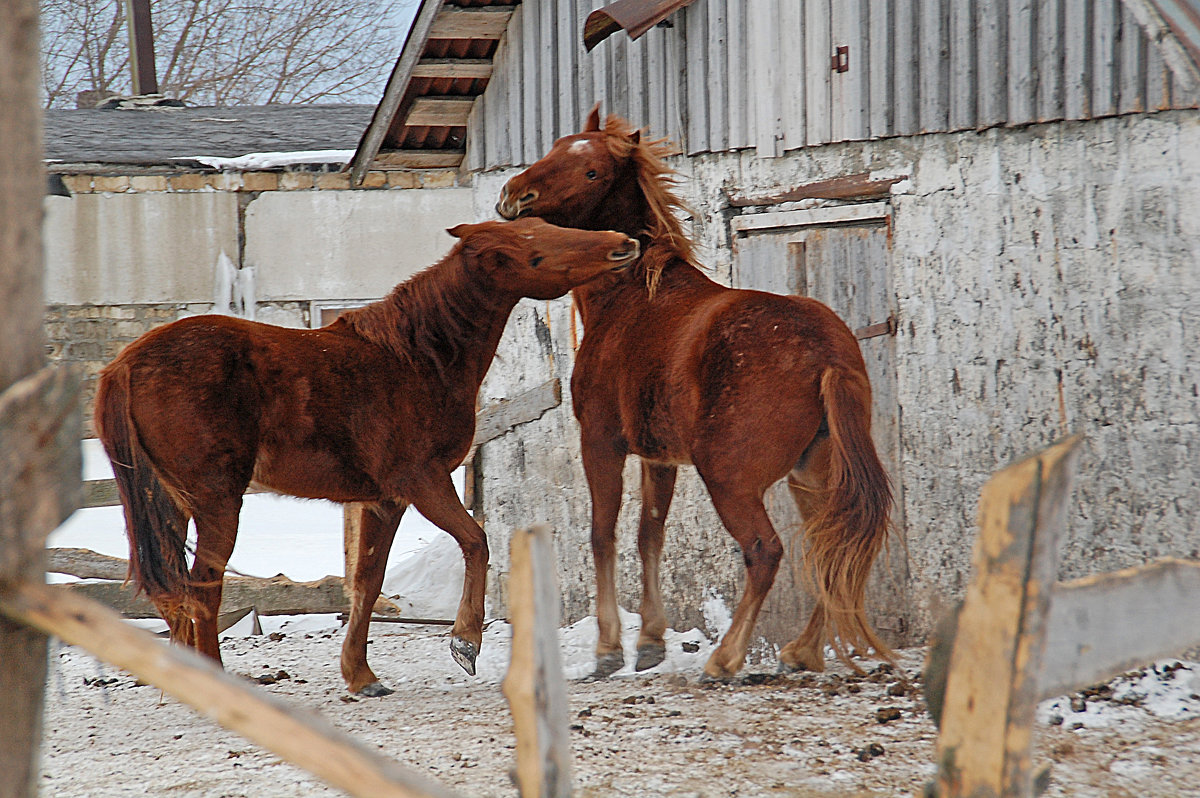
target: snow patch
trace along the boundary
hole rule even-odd
[[[301,164],[347,164],[353,157],[355,150],[311,150],[311,151],[251,153],[235,157],[221,157],[200,155],[181,157],[175,160],[185,160],[198,162],[215,169],[226,171],[252,171],[269,169]]]

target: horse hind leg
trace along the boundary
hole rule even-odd
[[[368,664],[366,653],[370,620],[376,599],[379,597],[386,569],[386,561],[397,529],[407,505],[386,503],[375,507],[366,507],[359,515],[357,543],[350,542],[357,547],[352,558],[354,572],[346,575],[352,590],[351,608],[340,660],[341,672],[350,692],[369,697],[381,697],[394,692],[381,683]]]
[[[814,518],[825,501],[824,487],[828,473],[830,452],[828,436],[820,435],[808,448],[787,479],[789,490],[803,521]],[[780,650],[780,665],[783,670],[821,672],[825,670],[824,642],[825,638],[826,612],[820,593],[816,591],[816,603],[806,627],[798,637],[787,644]],[[798,539],[804,534],[802,530],[796,534]],[[794,548],[788,555],[794,558],[795,554]]]
[[[735,675],[743,666],[751,635],[763,602],[773,583],[783,552],[783,546],[766,512],[761,495],[755,495],[744,488],[715,485],[706,481],[717,512],[727,529],[741,547],[747,570],[747,580],[743,595],[734,613],[730,627],[705,665],[705,674],[710,678],[726,680]]]
[[[221,663],[217,628],[222,597],[224,572],[235,544],[242,497],[238,495],[229,501],[208,503],[194,514],[197,540],[195,557],[191,571],[190,601],[187,609],[194,622],[194,645],[199,652]]]
[[[638,654],[635,670],[640,672],[655,667],[665,659],[666,650],[664,636],[667,624],[660,587],[660,564],[663,545],[665,520],[671,503],[677,471],[675,466],[650,463],[642,461],[642,507],[638,530],[638,545],[642,568],[643,597],[640,611],[642,623],[638,641]]]

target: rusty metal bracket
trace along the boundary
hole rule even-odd
[[[838,73],[844,73],[849,71],[849,46],[837,46],[831,60],[831,70]]]

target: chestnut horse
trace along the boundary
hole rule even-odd
[[[829,308],[810,298],[725,288],[702,274],[675,212],[684,207],[672,190],[672,173],[662,160],[668,149],[663,141],[645,142],[626,121],[610,116],[602,130],[597,106],[581,133],[559,139],[547,155],[503,186],[496,210],[507,219],[536,216],[563,226],[618,230],[642,240],[643,254],[633,269],[601,278],[573,291],[585,327],[571,382],[575,414],[581,426],[582,459],[592,498],[592,545],[596,569],[599,634],[596,675],[605,676],[624,665],[614,581],[616,523],[622,496],[622,466],[629,453],[641,457],[642,506],[637,543],[644,570],[637,670],[662,662],[666,623],[658,580],[663,531],[679,464],[694,464],[708,489],[720,519],[741,548],[749,578],[730,627],[704,668],[710,678],[728,678],[741,669],[759,609],[773,582],[784,549],[762,503],[766,489],[785,476],[804,520],[803,556],[818,602],[804,633],[781,649],[784,667],[823,670],[826,633],[839,656],[853,667],[846,648],[869,646],[889,661],[893,655],[871,628],[864,613],[864,591],[869,572],[888,535],[892,490],[870,437],[871,389],[854,333]]]
[[[473,443],[477,393],[511,310],[521,297],[554,298],[603,273],[624,267],[638,255],[639,243],[621,233],[566,230],[532,219],[459,225],[447,232],[461,240],[443,260],[396,287],[386,299],[348,312],[321,330],[288,329],[225,316],[195,316],[154,329],[131,344],[102,372],[96,402],[96,427],[112,462],[126,516],[131,576],[170,625],[171,636],[220,662],[216,624],[224,570],[234,547],[243,493],[252,482],[278,493],[366,504],[354,574],[348,574],[353,599],[340,668],[350,691],[371,696],[389,694],[366,662],[366,643],[371,611],[381,587],[386,561],[401,515],[410,504],[460,543],[467,573],[451,639],[451,655],[472,675],[481,642],[488,546],[483,532],[459,501],[450,477]],[[188,572],[185,549],[188,518],[196,525],[195,561]]]

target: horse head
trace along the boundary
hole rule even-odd
[[[462,257],[477,264],[496,289],[514,295],[538,299],[556,298],[602,274],[622,270],[640,255],[640,242],[622,233],[609,230],[595,231],[558,227],[538,218],[524,218],[509,222],[488,221],[476,224],[461,224],[446,231],[461,241],[457,250]]]

